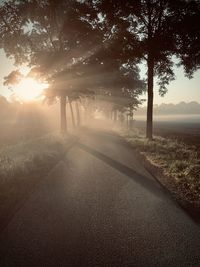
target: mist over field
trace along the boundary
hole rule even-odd
[[[154,122],[168,122],[180,124],[194,124],[198,127],[199,126],[200,128],[200,114],[181,114],[175,115],[177,114],[161,115],[156,115],[155,113],[154,118]],[[140,121],[144,121],[146,120],[146,116],[144,115],[135,115],[134,118],[135,120]]]
[[[5,97],[0,97],[0,121],[1,119],[0,129],[1,133],[0,138],[0,145],[12,144],[29,139],[38,137],[51,132],[57,132],[60,126],[60,120],[59,116],[60,110],[59,103],[54,103],[50,105],[41,101],[37,102],[20,104],[19,102],[8,102]],[[200,104],[195,102],[191,103],[181,103],[177,105],[165,104],[155,107],[154,122],[155,133],[174,133],[196,135],[200,136],[200,114],[185,114],[184,112],[191,106],[196,106],[196,109],[193,109],[194,112],[198,111]],[[146,113],[146,108],[142,107],[137,110],[134,114],[132,124],[133,126],[138,127],[144,130],[145,129]],[[67,104],[67,120],[68,128],[72,128],[72,120],[70,114],[70,108]],[[95,116],[96,119],[101,118],[101,114],[96,111]],[[179,114],[172,114],[172,106],[174,110],[179,110]],[[189,112],[192,112],[191,108]],[[106,124],[105,120],[104,124]]]
[[[154,114],[155,116],[164,115],[185,115],[185,117],[186,119],[188,115],[192,115],[191,118],[197,116],[192,116],[195,115],[200,115],[200,105],[198,102],[194,101],[186,103],[187,102],[182,101],[181,103],[175,104],[170,103],[170,104],[163,103],[159,105],[154,105]],[[137,115],[146,115],[146,107],[139,107],[135,113]],[[184,117],[182,116],[177,116],[177,119]]]
[[[179,104],[164,104],[154,106],[154,128],[155,134],[159,135],[163,135],[166,137],[174,137],[183,140],[187,143],[198,145],[198,140],[200,137],[200,103],[193,101],[188,103],[184,102],[180,102]],[[135,112],[133,126],[138,127],[144,131],[145,130],[146,114],[146,107],[139,107]]]
[[[48,106],[50,105],[39,103],[25,103],[21,104],[18,102],[12,102],[14,103],[9,102],[4,98],[0,96],[0,118],[1,122],[0,127],[1,134],[0,135],[0,146],[8,144],[14,144],[22,141],[26,141],[32,138],[35,138],[51,132],[55,131],[59,129],[59,107],[56,105]]]
[[[183,142],[189,145],[193,145],[197,150],[200,149],[200,115],[198,114],[193,114],[185,115],[187,114],[184,114],[180,115],[155,115],[154,118],[154,131],[155,135],[162,136],[162,137],[175,139]],[[133,127],[140,129],[140,130],[144,135],[146,123],[145,122],[146,117],[143,115],[136,115],[134,116],[134,120],[132,123]]]

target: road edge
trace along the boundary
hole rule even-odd
[[[144,167],[159,184],[165,189],[176,202],[186,213],[190,215],[195,222],[200,223],[200,202],[193,202],[186,199],[177,188],[174,183],[174,181],[173,177],[168,176],[164,174],[163,170],[160,168],[154,165],[136,148],[131,145],[131,143],[126,140],[122,135],[118,134],[123,144],[130,147],[134,150],[136,158],[141,162]]]
[[[136,156],[141,163],[142,163],[145,168],[154,178],[157,182],[163,186],[176,201],[181,207],[183,209],[197,222],[199,223],[200,221],[200,204],[199,202],[195,202],[189,201],[186,199],[184,197],[174,184],[173,180],[175,180],[173,178],[164,174],[162,170],[158,167],[152,164],[151,163],[141,152],[136,149],[134,149],[136,153]]]

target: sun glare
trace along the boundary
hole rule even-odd
[[[30,71],[30,67],[23,65],[25,66],[21,66],[19,69],[20,73],[22,73],[25,77]]]
[[[36,80],[32,78],[25,78],[21,80],[21,82],[14,88],[13,89],[14,93],[20,100],[24,102],[31,101],[35,101],[39,99],[41,99],[44,88],[45,90],[48,86],[48,85],[44,83],[41,83]]]

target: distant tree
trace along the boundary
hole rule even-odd
[[[153,129],[153,99],[154,77],[157,76],[160,88],[159,91],[161,95],[165,94],[167,90],[166,85],[175,78],[173,70],[174,63],[173,59],[175,55],[179,60],[179,65],[184,65],[186,73],[190,78],[193,72],[199,67],[200,48],[199,44],[200,32],[200,2],[197,0],[186,1],[188,0],[133,0],[120,1],[108,0],[100,0],[96,2],[99,12],[107,25],[111,35],[116,32],[120,32],[121,36],[126,40],[128,53],[131,60],[137,58],[145,61],[147,65],[147,82],[148,86],[147,121],[146,134],[147,138],[152,139]]]

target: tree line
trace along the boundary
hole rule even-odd
[[[60,100],[61,112],[61,131],[66,132],[66,100],[70,103],[81,98],[102,99],[112,103],[115,110],[123,111],[123,108],[130,109],[130,115],[140,102],[139,97],[146,89],[147,93],[147,118],[146,135],[148,139],[153,139],[153,96],[155,76],[157,78],[160,94],[164,95],[167,91],[167,86],[175,77],[173,70],[174,65],[183,66],[185,71],[185,75],[191,78],[193,73],[199,68],[200,62],[200,0],[133,0],[117,0],[61,0],[57,1],[49,0],[7,0],[0,6],[0,47],[4,49],[7,55],[14,58],[16,65],[27,63],[31,69],[29,75],[33,76],[42,81],[46,81],[51,85],[46,92],[49,101],[53,101],[57,96]],[[141,79],[139,73],[139,64],[147,64],[146,80]]]

